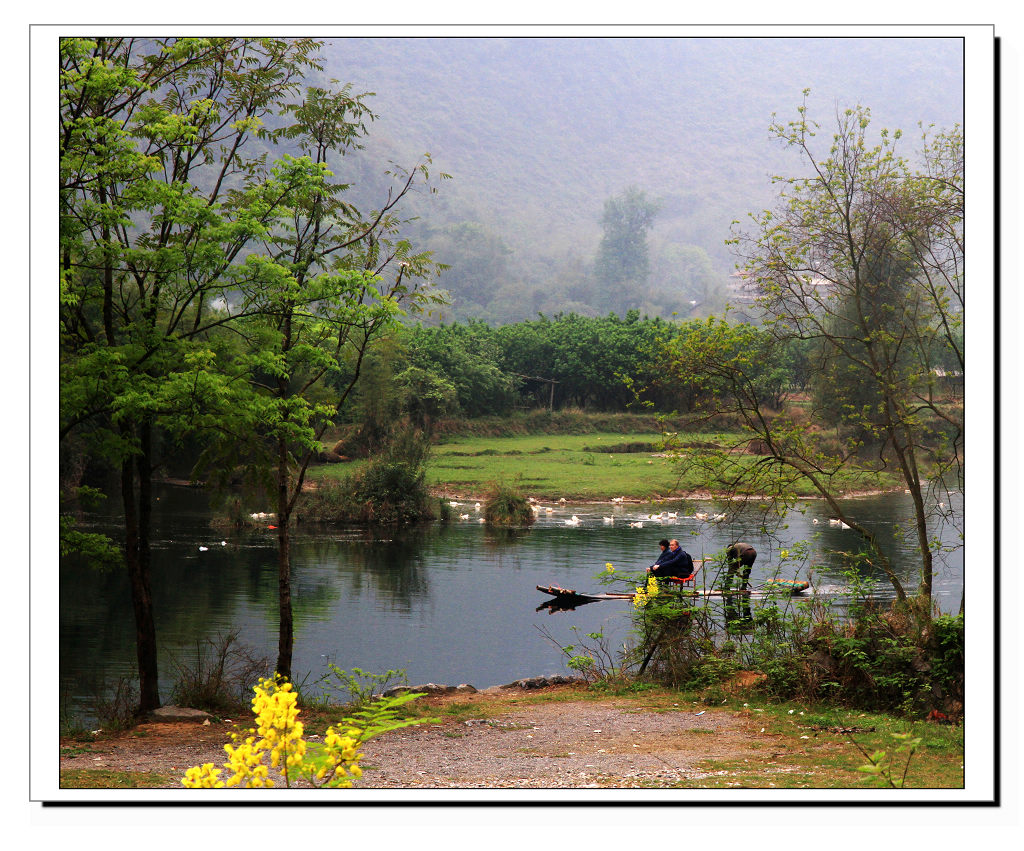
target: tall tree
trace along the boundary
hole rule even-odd
[[[275,134],[263,124],[291,97],[302,74],[314,67],[314,41],[262,39],[162,39],[150,41],[99,38],[60,41],[60,107],[61,437],[88,433],[93,450],[103,452],[119,469],[120,492],[125,518],[124,552],[136,621],[141,712],[159,706],[155,626],[150,588],[149,534],[156,437],[162,418],[180,407],[168,394],[187,385],[168,379],[194,370],[187,356],[194,341],[220,320],[207,314],[208,296],[273,211],[273,203],[247,211],[222,204],[229,190],[258,171],[263,158],[246,153],[248,141],[271,142]]]
[[[606,200],[601,221],[603,232],[595,263],[595,276],[598,288],[595,297],[595,306],[602,312],[612,311],[624,316],[626,311],[639,306],[650,269],[647,235],[659,208],[659,203],[647,197],[645,191],[630,186],[621,193]]]
[[[359,143],[367,110],[361,99],[343,91],[309,88],[302,102],[288,109],[294,120],[283,133],[296,141],[304,157],[285,157],[274,165],[267,180],[251,187],[241,205],[247,208],[284,199],[243,265],[224,284],[223,298],[234,300],[232,330],[244,343],[244,353],[222,364],[233,390],[222,397],[221,415],[234,426],[215,430],[204,463],[211,473],[233,471],[241,451],[248,469],[258,474],[269,472],[274,494],[278,547],[279,642],[275,673],[291,678],[294,631],[291,592],[291,524],[309,465],[321,450],[324,432],[333,424],[356,386],[368,348],[391,328],[401,312],[438,299],[428,286],[436,268],[427,252],[418,253],[398,234],[402,224],[394,209],[420,178],[429,180],[428,160],[409,172],[394,171],[399,183],[380,209],[365,217],[345,199],[346,184],[336,180],[327,163]]]
[[[879,132],[876,144],[869,143],[870,112],[860,107],[840,113],[829,151],[820,155],[813,147],[818,126],[807,117],[805,102],[793,123],[772,125],[774,136],[799,151],[809,166],[809,177],[776,179],[784,186],[776,209],[753,217],[753,229],[739,233],[734,241],[746,275],[756,282],[772,346],[815,345],[822,369],[838,378],[818,400],[845,394],[839,405],[820,405],[809,411],[814,428],[767,414],[748,379],[750,358],[768,358],[768,352],[706,350],[695,355],[674,351],[675,374],[712,373],[729,389],[713,398],[713,410],[736,413],[767,456],[765,464],[737,470],[736,486],[787,497],[788,475],[800,475],[813,483],[834,512],[863,537],[874,559],[888,574],[899,599],[907,596],[877,540],[838,500],[837,477],[858,467],[867,450],[874,453],[877,466],[894,471],[913,500],[911,531],[921,556],[920,594],[930,601],[936,551],[928,525],[951,501],[937,498],[932,488],[962,488],[963,406],[947,388],[941,388],[934,368],[936,350],[956,351],[962,308],[962,138],[957,129],[925,143],[925,170],[915,169],[896,152],[901,133]]]
[[[90,451],[104,454],[119,469],[119,489],[125,517],[124,556],[136,619],[141,712],[159,706],[156,635],[150,586],[149,535],[153,480],[161,437],[202,429],[209,435],[239,434],[251,395],[240,390],[265,381],[274,402],[262,423],[277,440],[279,469],[281,440],[293,434],[308,445],[311,420],[325,421],[338,399],[295,402],[350,350],[347,340],[371,337],[381,318],[394,316],[398,299],[428,262],[395,236],[394,204],[413,185],[415,170],[376,214],[364,218],[341,198],[345,185],[330,180],[326,153],[356,144],[371,113],[345,90],[311,89],[302,97],[304,75],[319,69],[315,40],[214,38],[143,40],[64,39],[60,52],[61,439],[87,440]],[[240,353],[221,331],[232,327],[271,343],[265,350]],[[268,152],[287,140],[305,154],[268,165]],[[399,271],[387,285],[380,275],[392,263]],[[238,417],[224,415],[231,402]]]

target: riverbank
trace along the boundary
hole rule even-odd
[[[426,481],[432,492],[445,497],[483,500],[497,483],[515,486],[525,495],[548,503],[561,499],[578,504],[609,502],[615,498],[646,503],[675,500],[726,500],[732,495],[714,491],[700,471],[661,451],[663,432],[609,432],[537,434],[495,437],[472,435],[451,436],[433,447],[426,464]],[[849,473],[838,476],[831,485],[846,497],[896,489],[896,481],[886,474]],[[308,480],[314,488],[317,480],[344,478],[359,470],[364,461],[319,464],[309,470]],[[710,432],[686,435],[686,446],[730,446],[742,440],[737,433]],[[802,498],[817,498],[818,493],[808,480],[794,483],[793,492]],[[737,453],[736,464],[755,464],[764,459],[761,455]]]
[[[907,774],[906,788],[963,788],[963,729],[922,721],[913,722],[856,710],[766,703],[756,695],[756,675],[742,674],[727,685],[726,698],[654,688],[630,694],[612,694],[577,683],[537,689],[505,688],[483,692],[428,695],[415,702],[415,711],[432,722],[392,732],[364,745],[363,776],[352,793],[380,788],[448,790],[518,788],[541,789],[872,789],[878,779],[856,770],[867,761],[860,750],[892,749],[893,732],[910,732],[923,740]],[[64,788],[179,788],[185,769],[205,762],[222,763],[229,732],[243,723],[238,719],[207,723],[147,723],[115,735],[98,734],[87,741],[61,739],[60,768]],[[308,737],[321,735],[333,716],[303,712]]]

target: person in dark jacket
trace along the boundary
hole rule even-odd
[[[672,539],[668,544],[668,549],[664,551],[656,563],[647,569],[652,575],[660,577],[672,577],[685,578],[693,574],[693,564],[692,557],[680,548],[678,540]]]
[[[730,588],[734,578],[739,574],[741,581],[740,591],[747,590],[750,573],[757,556],[756,548],[747,543],[737,542],[730,545],[726,551],[728,567],[725,583],[725,588]]]
[[[649,570],[662,564],[671,556],[671,552],[669,548],[669,539],[661,539],[659,542],[659,546],[661,551],[655,562],[647,569]]]

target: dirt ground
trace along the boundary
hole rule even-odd
[[[402,729],[370,741],[363,748],[361,788],[659,788],[712,776],[700,766],[707,760],[764,759],[771,734],[758,733],[760,723],[749,715],[728,710],[659,702],[655,705],[636,698],[596,700],[572,697],[572,686],[543,689],[546,696],[561,699],[535,703],[536,691],[507,690],[497,693],[421,698],[441,721]],[[208,723],[146,723],[124,733],[99,737],[92,742],[61,741],[60,769],[98,769],[152,773],[170,778],[157,787],[180,788],[180,778],[187,768],[207,762],[220,766],[225,758],[223,748],[236,721],[248,725],[248,718]]]

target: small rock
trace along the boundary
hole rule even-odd
[[[159,722],[204,722],[209,723],[212,717],[205,711],[191,708],[168,705],[151,711],[147,716],[149,720]]]
[[[501,687],[508,689],[513,688],[528,689],[532,689],[545,687],[548,683],[545,677],[532,677],[522,679],[506,684]]]
[[[439,685],[436,683],[422,683],[419,685],[397,685],[384,691],[384,697],[393,697],[397,694],[403,694],[409,691],[421,691],[427,694],[450,694],[455,691],[459,690],[453,685]]]

